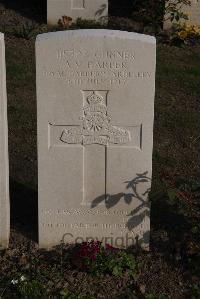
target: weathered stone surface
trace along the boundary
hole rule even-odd
[[[6,84],[6,77],[5,58],[5,54],[4,35],[0,32],[0,248],[4,248],[8,246],[9,238],[9,232],[10,230],[9,225],[10,221],[9,198],[9,185],[8,164],[8,141],[7,118],[7,107]]]
[[[148,248],[150,227],[148,195],[151,185],[153,135],[155,67],[156,44],[154,37],[132,33],[106,30],[79,30],[44,34],[38,36],[36,44],[37,76],[38,130],[39,190],[39,242],[41,247],[49,247],[63,241],[71,243],[77,242],[90,237],[96,238],[119,247],[129,247],[137,238],[144,248]]]
[[[188,15],[188,20],[180,19],[182,20],[178,23],[185,23],[189,25],[200,25],[200,0],[191,0],[191,5],[179,5],[179,8],[183,13]],[[169,19],[169,17],[167,14],[165,17],[166,21],[164,23],[164,29],[167,30],[171,28],[173,26],[171,25],[176,23],[176,21],[175,21],[172,23]],[[175,0],[171,0],[172,4],[174,1]]]
[[[70,17],[75,21],[78,18],[96,20],[100,20],[103,18],[108,16],[108,0],[47,0],[47,20],[48,24],[53,25],[54,25],[58,24],[58,20],[63,18],[61,17],[65,16]]]

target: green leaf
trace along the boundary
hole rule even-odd
[[[116,265],[113,269],[112,274],[117,277],[121,277],[122,275],[122,268]]]
[[[170,201],[173,202],[174,202],[174,200],[178,197],[177,190],[174,188],[170,188],[168,189],[167,190],[167,194],[168,196]]]

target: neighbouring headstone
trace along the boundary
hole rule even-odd
[[[181,4],[177,5],[177,8],[186,15],[188,16],[188,20],[182,19],[178,22],[178,23],[183,24],[185,23],[189,25],[200,25],[200,0],[190,0],[191,4],[189,5],[184,5],[180,3]],[[166,14],[165,19],[166,19],[164,23],[164,29],[167,30],[171,28],[173,24],[177,24],[176,20],[175,19],[172,23],[170,20],[170,18],[169,14]],[[171,4],[172,3],[178,2],[175,0],[171,0]]]
[[[99,21],[100,20],[104,20],[108,15],[108,0],[47,0],[47,20],[48,24],[53,25],[59,24],[58,23],[58,21],[63,19],[61,18],[66,17],[70,17],[74,22],[78,18],[93,20]],[[62,20],[65,21],[65,19]]]
[[[151,186],[154,104],[156,49],[155,37],[140,34],[108,30],[78,30],[43,34],[38,36],[36,44],[37,78],[38,137],[39,187],[39,241],[40,247],[50,247],[61,242],[74,243],[91,238],[120,247],[127,247],[138,241],[144,248],[148,249],[150,228],[150,209],[148,201],[148,195]]]
[[[4,35],[0,32],[0,249],[8,246],[9,238],[9,233],[10,229],[9,226],[10,220],[9,197],[9,185],[8,164],[8,141],[7,118],[7,106],[6,83],[6,77],[5,58],[5,54]]]

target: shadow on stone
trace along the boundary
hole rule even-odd
[[[104,11],[106,10],[107,6],[106,4],[103,4],[97,12],[96,10],[95,16],[100,17],[103,15],[104,15]]]
[[[92,201],[91,208],[95,208],[99,205],[105,204],[105,207],[108,209],[112,208],[116,205],[122,200],[128,205],[130,205],[134,199],[135,200],[139,201],[139,205],[133,210],[130,209],[129,218],[126,224],[127,230],[131,231],[138,226],[144,221],[145,217],[150,217],[149,205],[146,199],[146,197],[150,191],[149,187],[146,191],[141,194],[138,190],[138,185],[147,183],[152,179],[148,177],[148,171],[137,174],[135,178],[129,181],[124,182],[126,185],[126,189],[131,191],[127,193],[108,194],[102,195],[96,198]],[[144,236],[136,243],[141,244],[147,244],[149,239],[149,231],[144,234]]]
[[[141,205],[135,210],[131,212],[137,212],[146,204],[146,200],[144,200],[143,196],[147,195],[150,191],[150,189],[148,189],[142,194],[139,193],[137,189],[138,184],[145,183],[149,182],[151,179],[147,176],[148,172],[147,171],[145,172],[137,175],[133,180],[124,182],[126,184],[126,189],[132,190],[132,192],[130,193],[125,193],[109,194],[104,195],[104,194],[96,198],[92,201],[91,208],[95,208],[96,207],[100,204],[104,202],[107,209],[111,208],[117,204],[121,199],[125,201],[126,204],[131,204],[131,203],[134,198],[138,199],[141,203]]]

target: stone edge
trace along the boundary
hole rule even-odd
[[[3,50],[2,54],[3,56],[3,68],[5,68],[5,72],[3,77],[3,110],[4,116],[5,136],[5,146],[4,150],[5,158],[5,167],[6,183],[6,187],[5,185],[6,190],[5,194],[6,198],[6,211],[7,215],[6,217],[7,221],[7,225],[6,229],[7,229],[6,235],[6,239],[4,238],[0,240],[0,250],[8,247],[9,246],[10,232],[10,206],[9,177],[9,165],[8,146],[8,129],[7,110],[7,101],[6,82],[6,74],[5,55],[5,45],[4,34],[0,32],[0,41],[2,42]]]
[[[74,38],[83,37],[105,37],[116,38],[127,39],[155,44],[156,44],[156,38],[153,36],[137,33],[117,30],[101,29],[80,29],[76,30],[71,30],[63,31],[51,32],[37,35],[36,42],[47,40],[51,38],[61,39],[64,38],[69,38],[76,37]]]

